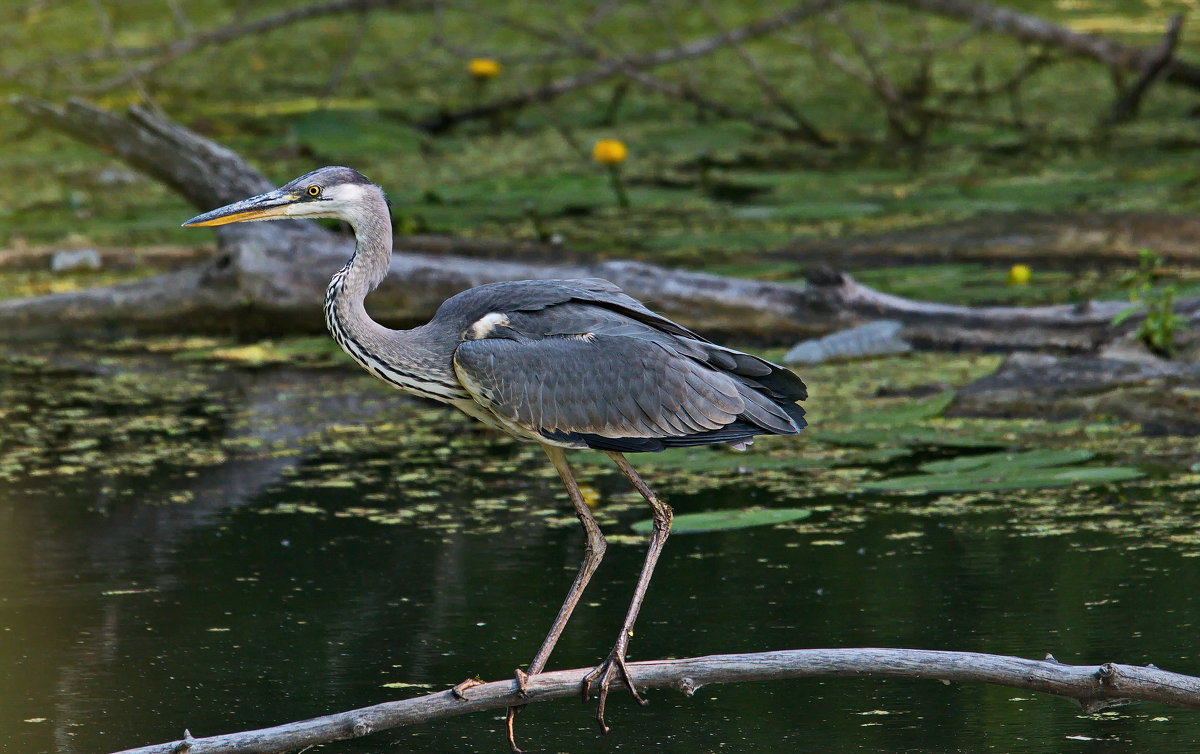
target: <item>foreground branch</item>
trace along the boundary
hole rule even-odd
[[[1088,712],[1131,701],[1149,701],[1200,710],[1200,678],[1144,667],[1106,663],[1101,665],[1079,666],[1063,664],[1050,657],[1040,661],[1008,656],[963,652],[878,648],[792,650],[638,662],[628,664],[632,681],[639,689],[673,687],[690,696],[703,685],[794,678],[871,676],[985,683],[1064,696],[1076,700]],[[545,673],[531,677],[527,696],[519,696],[515,680],[492,682],[470,688],[460,700],[449,690],[273,727],[219,736],[186,739],[123,751],[117,754],[209,754],[231,752],[264,754],[289,751],[331,741],[359,737],[378,731],[509,706],[578,696],[581,680],[591,669],[575,669]]]

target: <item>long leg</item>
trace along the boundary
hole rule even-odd
[[[591,577],[601,561],[606,549],[606,542],[582,495],[568,463],[563,449],[556,446],[542,445],[561,478],[585,533],[586,543],[583,561],[550,629],[530,664],[527,674],[534,675],[542,671]],[[508,741],[511,751],[520,752],[515,742],[514,724],[515,716],[522,707],[510,707],[507,714],[506,725]],[[518,670],[518,684],[524,690],[525,674]]]
[[[608,451],[609,455],[651,507],[653,515],[653,530],[643,565],[622,629],[608,658],[587,675],[583,682],[583,694],[585,699],[590,697],[592,684],[599,682],[597,720],[603,733],[607,733],[609,729],[605,721],[605,711],[609,684],[617,672],[637,703],[644,705],[648,703],[638,693],[631,680],[625,662],[628,643],[633,633],[633,628],[657,561],[669,534],[673,514],[671,508],[659,499],[620,453]]]

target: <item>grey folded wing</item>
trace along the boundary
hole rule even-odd
[[[749,376],[737,374],[707,360],[708,351],[722,364],[737,365],[731,354],[767,364],[747,355],[670,334],[619,313],[599,312],[587,305],[568,305],[549,312],[511,313],[505,326],[493,328],[485,338],[462,341],[453,358],[461,382],[481,405],[532,434],[561,444],[615,450],[660,450],[669,446],[741,441],[762,433],[793,434],[805,425],[795,397],[784,400]]]

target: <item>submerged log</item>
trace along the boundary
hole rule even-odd
[[[469,287],[496,280],[593,276],[604,277],[684,323],[715,333],[780,343],[856,326],[880,318],[902,322],[901,338],[920,348],[1048,349],[1067,352],[1091,352],[1117,334],[1110,321],[1126,304],[1104,301],[1087,306],[1011,307],[968,307],[917,301],[879,292],[842,273],[817,269],[804,286],[724,277],[632,262],[556,265],[405,253],[405,238],[399,236],[389,275],[369,301],[375,317],[399,327],[426,320],[445,297]],[[227,332],[245,335],[318,330],[321,326],[321,303],[329,276],[348,259],[353,241],[308,222],[230,224],[217,228],[218,254],[194,267],[118,286],[0,302],[0,340],[186,331]],[[198,209],[205,210],[269,189],[272,183],[233,152],[153,112],[135,107],[123,116],[75,100],[62,107],[20,97],[13,103],[30,118],[92,144],[175,189]],[[1189,322],[1200,320],[1199,297],[1181,301],[1178,311]],[[1136,327],[1136,318],[1128,319],[1122,329]]]
[[[1146,434],[1200,435],[1200,364],[1152,359],[1136,361],[1104,355],[1061,356],[1019,352],[1008,356],[997,371],[959,390],[947,412],[949,416],[1008,418],[1064,419],[1107,416],[1138,424]]]

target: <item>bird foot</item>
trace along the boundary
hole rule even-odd
[[[639,694],[630,676],[625,659],[629,634],[624,632],[606,659],[589,673],[582,681],[582,695],[585,702],[591,698],[593,685],[597,687],[598,706],[596,718],[602,734],[607,734],[610,729],[605,720],[606,704],[610,683],[619,675],[621,681],[640,706],[645,706],[650,703]]]
[[[465,692],[469,689],[486,683],[477,677],[465,679],[465,680],[457,684],[450,689],[455,698],[461,701],[465,701],[466,697]]]
[[[508,707],[506,718],[506,737],[509,748],[511,754],[524,754],[515,741],[515,718],[525,706]],[[515,669],[515,679],[519,696],[524,697],[528,694],[528,683],[530,675],[519,668]]]
[[[506,738],[509,748],[511,754],[524,754],[524,752],[517,744],[515,740],[515,721],[517,714],[525,707],[511,707],[507,709],[506,722]]]

